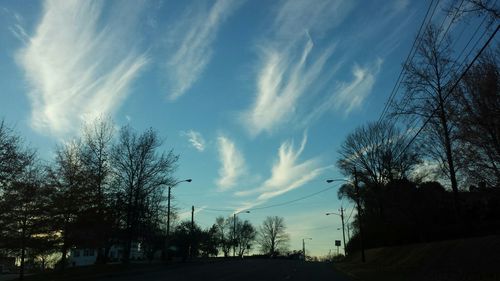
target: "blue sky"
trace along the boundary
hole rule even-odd
[[[197,209],[196,220],[203,226],[210,226],[218,215],[231,215],[233,211],[263,207],[300,198],[327,188],[326,179],[342,177],[335,167],[336,151],[348,132],[364,122],[377,119],[394,84],[428,6],[428,1],[354,1],[350,0],[278,1],[24,1],[7,0],[0,2],[0,111],[2,116],[48,161],[56,144],[77,135],[81,122],[103,115],[111,116],[117,125],[130,124],[138,130],[153,127],[165,138],[165,148],[173,148],[181,157],[177,174],[178,179],[193,178],[193,183],[182,183],[174,189],[176,204],[183,218],[188,218],[191,204]],[[323,214],[339,209],[342,203],[336,197],[338,182],[334,188],[300,201],[278,207],[255,210],[241,216],[257,225],[268,215],[284,216],[289,229],[292,249],[301,249],[301,238],[311,237],[306,246],[315,255],[324,255],[334,248],[334,239],[341,239],[340,218]],[[352,207],[348,202],[342,202],[349,215]]]

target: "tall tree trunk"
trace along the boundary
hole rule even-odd
[[[441,124],[443,131],[445,150],[448,168],[449,169],[451,185],[453,193],[455,211],[457,212],[457,217],[459,214],[459,204],[458,185],[456,177],[456,171],[455,169],[451,141],[447,118],[444,109],[444,101],[440,93],[439,96],[439,108],[440,108],[439,112]]]
[[[26,242],[26,222],[24,221],[23,223],[21,235],[21,257],[20,264],[19,279],[22,280],[23,280],[24,276],[25,262]]]
[[[68,246],[68,239],[67,234],[68,228],[67,223],[68,225],[68,219],[66,219],[63,232],[63,243],[61,251],[62,255],[61,260],[61,268],[59,269],[64,270],[66,267],[67,260]]]

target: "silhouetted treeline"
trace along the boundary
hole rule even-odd
[[[435,241],[485,235],[500,234],[500,193],[489,189],[477,190],[472,192],[464,191],[459,193],[461,212],[458,217],[455,212],[453,195],[451,191],[447,190],[438,182],[425,182],[417,184],[406,179],[391,181],[382,187],[376,201],[371,194],[373,187],[367,186],[363,183],[360,184],[362,207],[361,220],[363,231],[364,245],[368,248]],[[359,249],[360,244],[358,232],[359,216],[355,214],[355,219],[352,224],[355,230],[354,234],[347,246],[349,251]],[[379,207],[380,202],[384,207],[384,213],[380,214]]]
[[[286,227],[283,217],[273,216],[266,217],[261,226],[257,229],[247,220],[241,220],[234,216],[226,218],[219,216],[211,227],[204,230],[199,227],[195,222],[183,221],[176,227],[171,241],[170,252],[170,257],[179,257],[183,259],[198,257],[213,257],[221,255],[225,257],[231,256],[231,250],[234,256],[241,257],[250,253],[256,243],[260,246],[260,252],[266,257],[288,256],[288,248],[289,236],[286,232]]]
[[[35,151],[27,147],[19,136],[2,121],[0,125],[0,255],[19,257],[21,264],[21,274],[25,262],[45,264],[45,259],[56,253],[60,253],[59,267],[64,267],[70,250],[74,248],[98,249],[97,262],[105,263],[112,245],[123,248],[122,260],[127,262],[130,256],[132,242],[139,242],[151,257],[155,252],[164,251],[166,211],[164,189],[174,182],[173,173],[177,166],[178,156],[171,151],[163,152],[161,140],[152,128],[140,133],[125,125],[116,132],[113,124],[105,120],[98,120],[85,126],[80,137],[57,147],[52,161],[47,164],[40,161]]]
[[[488,48],[462,77],[459,63],[453,61],[451,39],[443,36],[443,31],[430,24],[423,34],[413,59],[405,67],[405,77],[402,82],[406,90],[404,95],[390,104],[391,113],[379,122],[373,122],[360,126],[347,136],[339,151],[340,158],[336,164],[342,173],[352,179],[352,183],[343,185],[339,191],[339,197],[346,197],[355,202],[359,199],[361,209],[353,223],[354,235],[347,247],[352,250],[360,247],[359,228],[361,222],[365,246],[370,247],[384,246],[500,233],[500,47]],[[356,179],[358,183],[359,192],[354,185]],[[425,124],[422,131],[417,130]],[[417,138],[412,137],[418,132]]]

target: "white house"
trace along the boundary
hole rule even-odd
[[[76,248],[72,249],[68,258],[68,263],[72,266],[83,266],[95,264],[97,258],[98,250],[96,249],[87,249]],[[131,260],[141,260],[147,258],[140,242],[132,242],[130,257]],[[119,245],[113,245],[110,249],[108,254],[108,258],[113,262],[120,261],[123,255],[123,246]]]

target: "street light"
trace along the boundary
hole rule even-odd
[[[361,214],[360,198],[358,182],[357,177],[357,172],[355,168],[354,168],[353,172],[354,176],[354,185],[356,197],[356,204],[358,216],[360,242],[361,254],[362,262],[365,262],[365,256],[363,240],[363,236],[361,219],[362,213]],[[348,180],[340,179],[329,179],[325,182],[330,183],[336,181],[342,181],[349,182]],[[344,240],[345,242],[345,233],[344,235]],[[344,242],[344,247],[345,247],[345,243]]]
[[[167,211],[167,232],[166,237],[167,235],[167,241],[166,245],[165,254],[167,257],[168,253],[168,247],[170,231],[170,216],[171,210],[170,206],[171,196],[171,189],[180,183],[185,182],[192,182],[192,179],[184,179],[186,180],[182,180],[175,182],[175,183],[168,186],[168,192]]]
[[[312,240],[312,238],[304,238],[302,239],[303,245],[303,257],[304,261],[306,261],[306,257],[305,244],[305,240]]]
[[[245,210],[243,211],[235,212],[233,215],[233,237],[234,241],[233,248],[233,257],[235,257],[236,247],[236,215],[242,213],[250,213],[250,211],[249,210]]]
[[[345,236],[344,219],[344,210],[341,205],[340,212],[340,214],[333,212],[326,213],[327,217],[329,215],[337,215],[341,217],[342,224],[343,242],[344,255],[346,255],[346,243]]]
[[[343,179],[327,179],[326,182],[328,183],[337,182],[335,181],[340,181],[349,182],[349,180]]]

